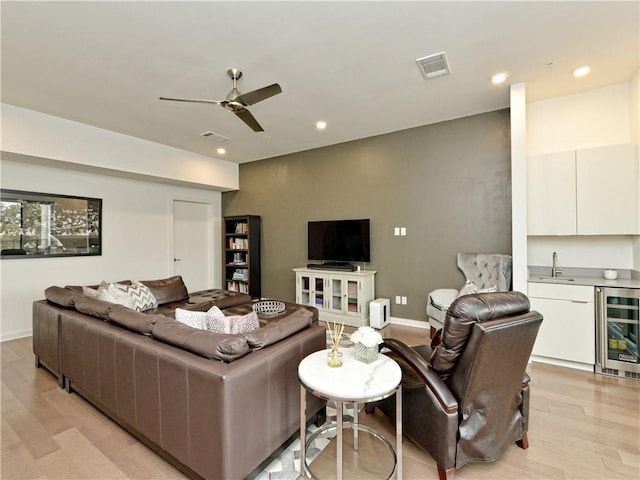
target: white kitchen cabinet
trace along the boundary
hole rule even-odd
[[[528,293],[532,309],[541,313],[544,317],[533,350],[533,358],[538,361],[567,366],[593,371],[595,363],[595,321],[594,288],[590,286],[557,284],[535,283],[530,282],[528,286]]]
[[[576,180],[575,151],[568,151],[534,156],[528,158],[528,235],[576,235]]]
[[[333,321],[342,322],[346,325],[357,327],[368,325],[369,313],[369,303],[374,299],[375,289],[375,271],[365,271],[345,272],[330,270],[319,270],[304,268],[296,268],[296,303],[313,306],[319,309],[319,318],[324,321]]]
[[[617,235],[640,234],[640,163],[637,144],[622,144],[594,148],[532,156],[528,158],[528,235]]]
[[[576,188],[578,234],[588,235],[605,234],[639,234],[638,213],[640,209],[640,164],[638,160],[638,146],[634,144],[623,144],[576,151]]]

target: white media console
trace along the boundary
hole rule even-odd
[[[322,270],[306,268],[295,268],[296,278],[296,303],[318,307],[320,320],[329,322],[333,321],[342,322],[346,325],[357,327],[369,325],[369,304],[375,297],[375,271],[356,271]]]

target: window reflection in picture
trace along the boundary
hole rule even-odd
[[[2,258],[27,258],[57,256],[70,256],[101,255],[101,217],[102,199],[88,198],[1,189],[0,194],[0,253]]]

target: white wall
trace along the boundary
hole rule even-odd
[[[1,103],[2,143],[1,188],[102,198],[103,202],[102,256],[40,259],[1,259],[0,264],[1,274],[0,341],[31,334],[31,307],[33,300],[44,298],[44,289],[50,285],[87,284],[108,280],[161,278],[173,274],[172,229],[173,199],[209,203],[214,214],[213,227],[214,251],[219,252],[221,237],[221,192],[239,188],[238,164],[197,154]],[[211,288],[221,287],[220,255],[213,255]]]
[[[630,129],[630,83],[625,83],[571,95],[544,100],[527,104],[527,155],[533,155],[631,142]]]
[[[101,256],[55,258],[1,259],[1,298],[0,337],[2,341],[31,334],[31,306],[33,301],[44,297],[44,289],[51,285],[77,285],[98,283],[102,280],[113,281],[125,279],[150,279],[163,278],[173,274],[172,229],[172,202],[174,198],[193,200],[211,204],[216,215],[212,237],[218,240],[221,236],[221,193],[204,189],[156,183],[3,160],[2,165],[2,188],[95,197],[103,200],[103,252]],[[213,272],[221,272],[220,255],[213,255]],[[213,280],[212,288],[220,288],[220,273]]]
[[[90,168],[115,174],[124,174],[137,177],[216,189],[223,191],[239,189],[238,164],[198,154],[52,116],[6,104],[1,104],[1,129],[2,133],[0,150],[65,163],[70,168]]]
[[[628,82],[576,94],[539,101],[527,104],[526,126],[527,136],[527,155],[531,155],[634,142],[640,137],[638,130],[639,120],[632,117],[638,113],[638,73]],[[637,236],[574,236],[570,237],[528,237],[528,265],[542,266],[550,265],[553,251],[557,251],[564,266],[571,267],[614,268],[640,270],[640,241]]]

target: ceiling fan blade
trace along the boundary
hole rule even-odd
[[[256,103],[283,92],[279,84],[276,83],[271,85],[239,95],[236,99],[241,102],[248,106]]]
[[[217,105],[221,105],[222,103],[223,102],[214,100],[198,99],[193,99],[175,98],[163,97],[159,97],[160,100],[175,101],[181,102],[198,103],[212,104]]]
[[[234,112],[236,116],[240,118],[244,122],[251,128],[252,128],[254,132],[260,132],[265,130],[261,126],[253,116],[248,110],[245,109],[238,112]]]

